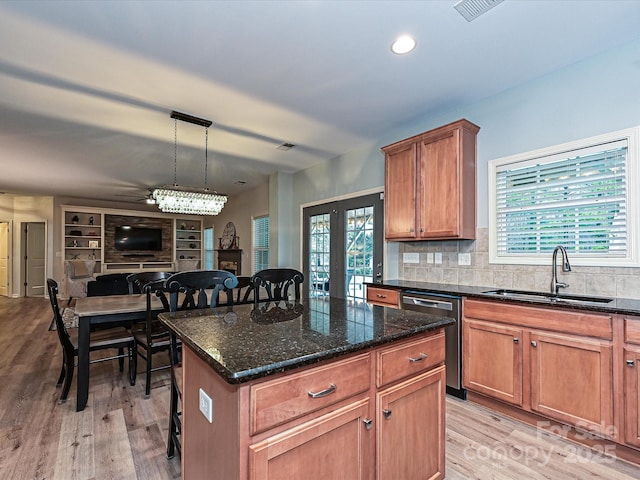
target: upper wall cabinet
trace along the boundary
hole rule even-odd
[[[385,154],[385,239],[390,240],[416,240],[475,239],[476,229],[476,138],[480,127],[466,120],[461,120],[381,148]]]

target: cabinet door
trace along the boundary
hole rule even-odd
[[[463,327],[463,383],[466,388],[515,405],[522,406],[522,358],[523,350],[522,346],[523,330],[519,328],[500,325],[487,322],[479,322],[465,319]]]
[[[369,399],[363,399],[336,410],[330,413],[275,435],[249,447],[249,478],[253,480],[290,480],[294,479],[321,480],[342,478],[355,480],[370,478],[371,448],[373,431],[367,428],[364,420],[369,420]]]
[[[625,405],[624,418],[625,442],[636,447],[640,447],[640,418],[639,414],[640,410],[640,350],[624,349],[624,358],[625,362],[624,371],[624,391]]]
[[[577,426],[593,433],[598,432],[605,434],[613,424],[612,348],[610,344],[574,337],[531,332],[530,340],[531,409],[548,417]]]
[[[437,479],[444,478],[445,470],[445,388],[446,384],[445,367],[441,367],[379,392],[377,396],[377,480],[400,479]],[[351,478],[346,475],[339,478]]]
[[[385,165],[385,238],[389,239],[400,238],[416,238],[415,226],[416,220],[416,185],[417,175],[416,142],[399,146],[386,152]]]
[[[419,237],[423,238],[440,237],[457,237],[460,233],[460,217],[461,211],[460,191],[462,187],[461,172],[459,166],[459,129],[454,129],[432,137],[426,137],[420,142],[419,187],[419,219],[418,223]]]

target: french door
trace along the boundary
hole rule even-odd
[[[332,202],[303,209],[303,236],[304,240],[303,255],[303,265],[305,278],[309,280],[304,283],[306,296],[331,296],[342,298],[364,300],[366,295],[363,282],[369,282],[382,277],[383,235],[383,203],[380,192],[366,196]]]

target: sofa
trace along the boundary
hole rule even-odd
[[[127,279],[128,273],[114,273],[110,274],[98,275],[93,280],[88,282],[87,287],[87,296],[125,295],[130,293]]]

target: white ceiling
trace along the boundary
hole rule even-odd
[[[295,172],[380,139],[391,130],[434,112],[460,107],[640,37],[640,0],[572,1],[508,0],[469,23],[453,7],[457,0],[407,1],[93,1],[2,1],[0,5],[0,191],[23,194],[40,194],[134,201],[152,187],[174,182],[174,122],[169,116],[173,109],[210,120],[208,187],[233,195],[261,184],[275,171]],[[204,187],[204,128],[178,121],[177,182],[182,185]],[[388,48],[395,35],[409,32],[417,38],[418,48],[408,56],[394,56]],[[285,141],[297,146],[286,153],[275,148]]]

